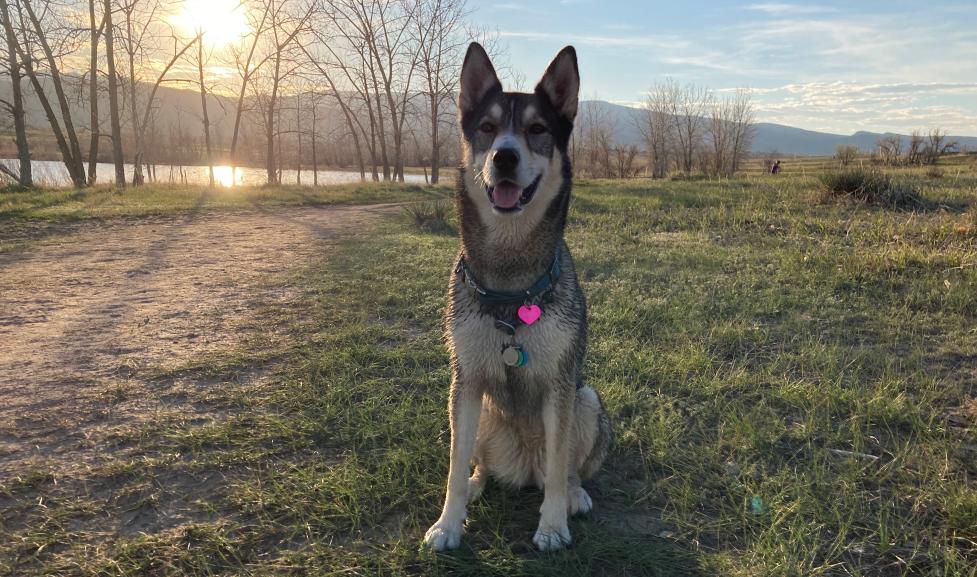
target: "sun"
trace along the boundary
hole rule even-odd
[[[173,21],[187,33],[195,35],[199,32],[203,32],[203,40],[205,44],[215,47],[221,47],[238,41],[249,32],[249,26],[245,12],[245,8],[239,0],[185,0],[181,11],[173,17]]]

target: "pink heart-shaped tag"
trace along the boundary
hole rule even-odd
[[[531,325],[539,319],[541,315],[541,310],[539,306],[535,304],[523,305],[518,309],[517,313],[521,321],[527,325]]]

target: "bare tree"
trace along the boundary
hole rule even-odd
[[[730,120],[732,113],[732,103],[726,98],[712,101],[710,108],[710,116],[704,130],[709,142],[711,173],[716,176],[729,176],[731,172],[732,140],[732,128]]]
[[[669,110],[669,115],[673,123],[673,132],[679,160],[679,167],[685,174],[691,174],[695,165],[696,153],[701,144],[706,114],[712,99],[710,91],[692,84],[680,85],[672,79],[665,81],[665,88]]]
[[[669,117],[670,106],[669,99],[671,92],[665,84],[656,84],[648,93],[643,108],[633,117],[635,124],[641,135],[650,159],[650,167],[652,178],[663,178],[668,173],[669,155],[673,123]]]
[[[266,30],[266,26],[273,4],[270,2],[266,2],[261,5],[260,16],[257,20],[252,19],[253,29],[248,44],[247,56],[242,59],[240,53],[234,53],[234,59],[241,77],[241,82],[238,92],[232,135],[229,153],[233,173],[238,162],[237,153],[238,142],[240,133],[242,116],[245,108],[245,97],[253,75],[269,58],[270,54],[255,61],[257,48]],[[249,10],[246,14],[252,14]]]
[[[444,144],[442,124],[453,122],[455,116],[450,107],[457,87],[462,51],[466,39],[459,34],[467,12],[465,0],[430,0],[420,3],[412,19],[419,48],[419,65],[427,101],[430,126],[430,142],[431,184],[438,184],[441,160],[441,149]]]
[[[859,150],[857,146],[853,145],[844,145],[840,144],[836,146],[836,151],[834,158],[839,161],[842,166],[847,166],[858,157]]]
[[[269,60],[272,65],[271,73],[266,79],[269,85],[263,96],[262,110],[265,132],[265,159],[267,184],[276,184],[280,182],[280,161],[277,153],[280,146],[280,135],[277,127],[280,115],[279,98],[285,79],[296,70],[297,64],[290,51],[294,48],[293,44],[298,34],[306,29],[309,18],[315,6],[314,1],[303,7],[285,0],[263,0],[268,3],[268,23],[271,34],[269,47],[270,51]]]
[[[20,185],[26,187],[33,186],[32,170],[29,146],[26,130],[26,116],[23,101],[23,94],[21,84],[21,67],[18,57],[17,41],[7,1],[3,0],[0,4],[0,15],[2,27],[6,43],[8,72],[11,79],[11,101],[0,100],[3,105],[7,108],[13,119],[15,131],[15,138],[18,152],[19,168],[17,175],[10,175],[18,180]]]
[[[922,159],[924,142],[924,138],[918,129],[912,132],[908,145],[906,158],[907,164],[914,165],[922,164]]]
[[[958,145],[956,141],[947,141],[947,136],[946,132],[938,128],[930,130],[927,136],[925,145],[922,152],[923,160],[925,164],[933,165],[937,163],[940,157],[954,150]]]
[[[611,178],[615,175],[614,158],[616,123],[609,110],[602,102],[593,99],[580,104],[580,109],[575,124],[575,166],[579,167],[580,172],[596,178]]]
[[[732,98],[729,121],[731,125],[732,134],[730,174],[736,173],[739,169],[742,162],[749,156],[756,130],[755,108],[750,94],[747,90],[739,89]]]
[[[613,151],[616,178],[623,179],[633,178],[639,170],[635,163],[639,150],[637,145],[631,144],[614,147]]]
[[[749,93],[743,90],[738,90],[733,96],[713,99],[710,108],[710,116],[706,124],[705,129],[710,151],[709,158],[712,173],[717,176],[731,177],[737,171],[741,162],[748,154],[755,129],[753,107]]]
[[[893,166],[898,163],[902,152],[902,138],[898,135],[888,135],[877,140],[879,161],[886,166]]]
[[[139,161],[143,161],[147,157],[145,147],[147,140],[146,132],[150,122],[156,95],[159,88],[167,79],[167,76],[174,66],[194,44],[201,41],[201,34],[199,33],[177,50],[175,45],[178,41],[174,36],[174,53],[157,76],[146,102],[143,114],[142,119],[138,124],[139,128],[139,136],[136,140],[137,149],[134,157]],[[182,142],[183,138],[175,139]]]
[[[64,163],[74,186],[80,188],[88,185],[77,135],[72,119],[68,100],[58,61],[60,54],[56,54],[49,41],[48,34],[56,29],[63,34],[72,34],[73,30],[65,26],[50,25],[46,30],[42,25],[31,0],[18,0],[17,4],[21,37],[21,42],[14,42],[14,48],[26,75],[29,78],[35,94],[43,109],[53,132]],[[46,66],[60,111],[60,119],[51,104],[41,78],[42,71],[37,66]],[[56,21],[59,17],[48,2],[41,0],[41,13],[45,18],[45,22]],[[35,54],[36,47],[40,49],[40,56]]]
[[[154,38],[153,31],[161,8],[159,0],[126,0],[120,8],[124,18],[124,23],[116,37],[126,56],[129,121],[132,134],[132,146],[134,147],[132,185],[141,185],[144,181],[143,167],[145,159],[143,155],[144,147],[141,141],[144,133],[139,114],[138,87],[143,83],[143,76],[146,72],[145,60],[149,60],[153,63],[148,67],[151,71],[154,63],[152,58],[147,58],[147,51],[158,56],[161,47],[150,44]]]

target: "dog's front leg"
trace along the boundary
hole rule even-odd
[[[449,418],[451,429],[451,441],[450,460],[446,496],[441,517],[427,532],[424,539],[425,545],[436,551],[458,548],[466,515],[466,507],[468,500],[468,486],[471,463],[481,410],[481,391],[476,389],[472,383],[466,383],[456,379],[449,403]]]
[[[554,384],[544,396],[543,407],[543,419],[545,443],[544,499],[540,510],[541,514],[539,525],[532,542],[542,551],[558,549],[570,544],[571,538],[567,524],[567,504],[570,424],[572,417],[574,399],[573,388],[566,390],[567,384]]]

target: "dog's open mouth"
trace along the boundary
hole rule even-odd
[[[538,187],[542,174],[535,178],[531,184],[523,188],[510,180],[501,180],[494,186],[486,187],[486,191],[495,209],[501,212],[515,212],[520,210],[531,201]]]

